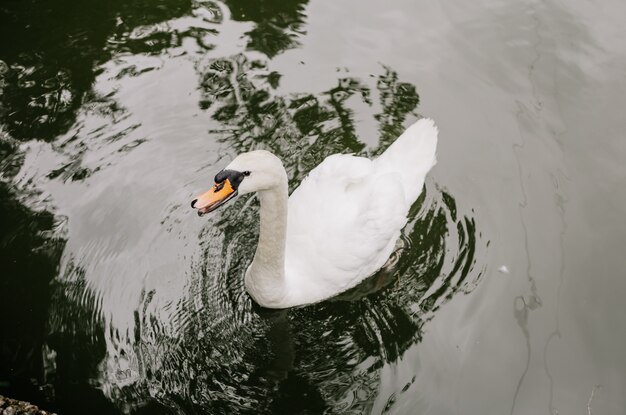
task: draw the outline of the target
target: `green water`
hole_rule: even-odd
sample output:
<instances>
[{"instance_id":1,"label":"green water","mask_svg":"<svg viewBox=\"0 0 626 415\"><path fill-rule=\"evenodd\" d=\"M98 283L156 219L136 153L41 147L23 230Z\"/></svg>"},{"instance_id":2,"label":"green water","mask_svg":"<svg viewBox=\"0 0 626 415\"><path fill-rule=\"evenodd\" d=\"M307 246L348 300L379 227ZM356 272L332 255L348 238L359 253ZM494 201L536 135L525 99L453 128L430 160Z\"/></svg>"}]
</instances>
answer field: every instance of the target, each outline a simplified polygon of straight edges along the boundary
<instances>
[{"instance_id":1,"label":"green water","mask_svg":"<svg viewBox=\"0 0 626 415\"><path fill-rule=\"evenodd\" d=\"M32 401L62 414L372 413L409 414L622 414L626 405L626 274L626 136L626 76L626 7L622 2L488 1L473 2L247 1L142 0L138 1L5 0L0 7L0 394ZM236 154L263 147L283 158L292 189L326 156L336 153L380 154L418 116L433 117L440 129L438 157L388 267L353 290L322 304L281 311L268 311L252 303L241 282L258 238L258 201L246 196L200 219L188 204Z\"/></svg>"}]
</instances>

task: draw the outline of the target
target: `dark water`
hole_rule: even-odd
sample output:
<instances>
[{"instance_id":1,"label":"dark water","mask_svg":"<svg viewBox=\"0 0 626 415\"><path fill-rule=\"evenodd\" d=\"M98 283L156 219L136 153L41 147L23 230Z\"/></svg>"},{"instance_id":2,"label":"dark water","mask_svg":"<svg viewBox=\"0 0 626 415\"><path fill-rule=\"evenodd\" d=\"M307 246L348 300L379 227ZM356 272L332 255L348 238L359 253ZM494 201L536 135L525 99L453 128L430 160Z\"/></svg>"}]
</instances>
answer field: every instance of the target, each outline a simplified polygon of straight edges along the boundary
<instances>
[{"instance_id":1,"label":"dark water","mask_svg":"<svg viewBox=\"0 0 626 415\"><path fill-rule=\"evenodd\" d=\"M216 1L150 0L134 1L6 0L0 4L0 393L32 401L63 413L169 413L622 414L626 405L626 220L626 118L626 5L619 1L532 1L428 2ZM282 311L267 311L251 303L241 281L257 242L258 201L244 197L208 217L198 218L187 204L235 154L257 148L271 149L285 161L292 190L324 157L338 152L377 155L418 116L433 117L440 127L439 163L431 172L389 266L349 293L317 305Z\"/></svg>"}]
</instances>

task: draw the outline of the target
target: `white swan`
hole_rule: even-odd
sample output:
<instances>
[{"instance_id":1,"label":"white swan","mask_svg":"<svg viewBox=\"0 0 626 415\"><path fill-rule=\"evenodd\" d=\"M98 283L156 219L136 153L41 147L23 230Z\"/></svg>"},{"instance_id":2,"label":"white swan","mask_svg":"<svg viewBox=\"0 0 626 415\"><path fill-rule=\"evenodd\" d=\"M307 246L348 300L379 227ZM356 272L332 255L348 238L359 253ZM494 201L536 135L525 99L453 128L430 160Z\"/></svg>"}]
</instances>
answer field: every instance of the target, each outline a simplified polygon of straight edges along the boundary
<instances>
[{"instance_id":1,"label":"white swan","mask_svg":"<svg viewBox=\"0 0 626 415\"><path fill-rule=\"evenodd\" d=\"M238 194L257 192L260 200L260 236L254 258L245 275L245 285L248 292L257 303L268 308L283 308L317 302L333 296L353 287L383 266L391 254L402 229L407 221L408 210L421 192L426 174L436 162L437 128L431 119L421 119L411 126L379 157L373 160L352 155L330 155L309 174L289 198L287 176L281 161L270 152L259 150L239 155L223 170L215 176L215 187L192 201L192 206L202 215L215 209Z\"/></svg>"}]
</instances>

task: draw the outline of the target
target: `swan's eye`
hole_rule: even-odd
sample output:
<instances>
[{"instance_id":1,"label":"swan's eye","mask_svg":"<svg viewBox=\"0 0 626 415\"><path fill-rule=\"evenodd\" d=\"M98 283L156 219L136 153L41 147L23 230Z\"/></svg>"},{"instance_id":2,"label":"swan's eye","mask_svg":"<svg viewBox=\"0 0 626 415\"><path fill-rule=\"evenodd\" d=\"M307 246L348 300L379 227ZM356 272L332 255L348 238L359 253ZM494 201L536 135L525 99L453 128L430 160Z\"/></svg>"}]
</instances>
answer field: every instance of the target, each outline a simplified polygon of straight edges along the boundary
<instances>
[{"instance_id":1,"label":"swan's eye","mask_svg":"<svg viewBox=\"0 0 626 415\"><path fill-rule=\"evenodd\" d=\"M250 176L251 172L249 171L244 171L243 174L245 176Z\"/></svg>"}]
</instances>

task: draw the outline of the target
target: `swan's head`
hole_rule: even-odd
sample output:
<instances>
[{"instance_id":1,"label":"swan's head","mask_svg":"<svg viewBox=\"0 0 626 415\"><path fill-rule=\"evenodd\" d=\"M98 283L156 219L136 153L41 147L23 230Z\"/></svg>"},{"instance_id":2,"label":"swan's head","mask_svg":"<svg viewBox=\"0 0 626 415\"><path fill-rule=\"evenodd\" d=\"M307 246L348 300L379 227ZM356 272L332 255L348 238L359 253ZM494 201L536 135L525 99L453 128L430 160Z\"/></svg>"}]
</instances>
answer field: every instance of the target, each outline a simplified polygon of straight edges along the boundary
<instances>
[{"instance_id":1,"label":"swan's head","mask_svg":"<svg viewBox=\"0 0 626 415\"><path fill-rule=\"evenodd\" d=\"M214 177L215 184L209 191L197 197L191 202L191 206L197 210L200 216L216 209L238 195L259 191L269 190L286 183L287 179L285 171L281 161L273 154L264 150L257 150L239 155L227 166Z\"/></svg>"}]
</instances>

